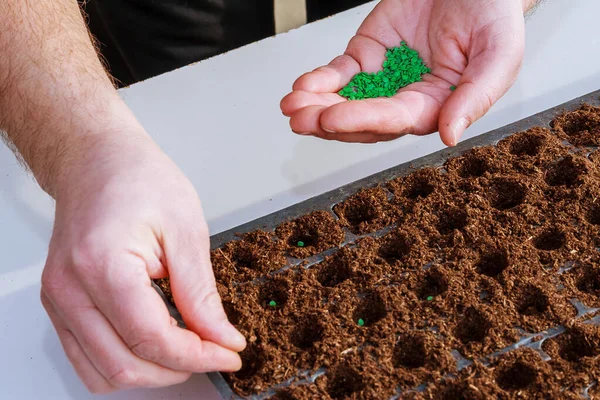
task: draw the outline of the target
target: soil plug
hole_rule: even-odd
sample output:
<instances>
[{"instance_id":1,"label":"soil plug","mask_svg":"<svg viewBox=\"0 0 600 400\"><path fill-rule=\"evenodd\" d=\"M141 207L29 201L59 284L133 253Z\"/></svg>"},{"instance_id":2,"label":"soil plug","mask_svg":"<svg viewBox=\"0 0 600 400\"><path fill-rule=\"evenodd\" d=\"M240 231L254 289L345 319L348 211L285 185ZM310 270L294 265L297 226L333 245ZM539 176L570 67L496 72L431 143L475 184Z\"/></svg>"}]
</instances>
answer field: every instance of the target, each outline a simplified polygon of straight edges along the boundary
<instances>
[{"instance_id":1,"label":"soil plug","mask_svg":"<svg viewBox=\"0 0 600 400\"><path fill-rule=\"evenodd\" d=\"M269 303L269 306L272 307L276 307L277 305L278 304L274 301L272 299Z\"/></svg>"},{"instance_id":2,"label":"soil plug","mask_svg":"<svg viewBox=\"0 0 600 400\"><path fill-rule=\"evenodd\" d=\"M361 72L354 76L348 84L338 92L338 94L351 100L357 100L381 97L392 97L402 88L407 86L412 83L420 81L423 74L430 73L430 69L426 66L424 62L420 57L417 51L407 46L406 42L402 41L399 47L389 48L386 54L386 59L382 66L382 70L375 73L371 73Z\"/></svg>"},{"instance_id":3,"label":"soil plug","mask_svg":"<svg viewBox=\"0 0 600 400\"><path fill-rule=\"evenodd\" d=\"M360 327L364 326L365 323L363 319L361 318L359 318L357 324L358 322L358 326L362 326Z\"/></svg>"}]
</instances>

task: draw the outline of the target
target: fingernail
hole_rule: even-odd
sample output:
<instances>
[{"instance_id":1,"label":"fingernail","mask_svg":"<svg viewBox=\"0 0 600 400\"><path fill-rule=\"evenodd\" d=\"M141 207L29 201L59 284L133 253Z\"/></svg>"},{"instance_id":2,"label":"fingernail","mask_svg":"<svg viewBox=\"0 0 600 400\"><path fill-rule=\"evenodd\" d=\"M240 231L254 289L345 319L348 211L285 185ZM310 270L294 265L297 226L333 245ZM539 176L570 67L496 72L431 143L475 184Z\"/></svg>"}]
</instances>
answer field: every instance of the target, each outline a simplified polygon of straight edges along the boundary
<instances>
[{"instance_id":1,"label":"fingernail","mask_svg":"<svg viewBox=\"0 0 600 400\"><path fill-rule=\"evenodd\" d=\"M454 144L457 145L464 132L467 128L469 126L469 122L467 118L463 117L462 116L457 122L453 130L454 138Z\"/></svg>"},{"instance_id":2,"label":"fingernail","mask_svg":"<svg viewBox=\"0 0 600 400\"><path fill-rule=\"evenodd\" d=\"M322 127L323 130L328 133L337 133L336 131L332 130Z\"/></svg>"}]
</instances>

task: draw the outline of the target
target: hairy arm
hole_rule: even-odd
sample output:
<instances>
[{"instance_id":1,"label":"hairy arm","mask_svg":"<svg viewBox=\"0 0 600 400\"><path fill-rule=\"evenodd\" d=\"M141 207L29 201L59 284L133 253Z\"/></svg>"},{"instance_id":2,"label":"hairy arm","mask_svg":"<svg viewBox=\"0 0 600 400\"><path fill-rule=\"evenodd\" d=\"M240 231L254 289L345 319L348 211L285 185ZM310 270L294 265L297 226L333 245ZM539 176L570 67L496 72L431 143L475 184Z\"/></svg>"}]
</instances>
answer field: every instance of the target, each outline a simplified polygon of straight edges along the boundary
<instances>
[{"instance_id":1,"label":"hairy arm","mask_svg":"<svg viewBox=\"0 0 600 400\"><path fill-rule=\"evenodd\" d=\"M136 134L144 133L116 92L96 53L76 0L39 1L35 0L3 0L0 4L0 129L12 144L13 149L29 167L40 184L52 196L61 174L75 154L91 144L95 135L127 130Z\"/></svg>"}]
</instances>

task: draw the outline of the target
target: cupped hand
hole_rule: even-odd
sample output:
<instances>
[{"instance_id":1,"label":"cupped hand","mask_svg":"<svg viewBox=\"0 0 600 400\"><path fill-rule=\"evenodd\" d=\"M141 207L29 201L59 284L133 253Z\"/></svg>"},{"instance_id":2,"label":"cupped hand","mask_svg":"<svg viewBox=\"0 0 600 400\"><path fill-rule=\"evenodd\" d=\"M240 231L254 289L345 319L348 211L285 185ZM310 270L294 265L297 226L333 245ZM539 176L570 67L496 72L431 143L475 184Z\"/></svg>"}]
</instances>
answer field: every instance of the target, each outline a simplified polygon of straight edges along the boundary
<instances>
[{"instance_id":1,"label":"cupped hand","mask_svg":"<svg viewBox=\"0 0 600 400\"><path fill-rule=\"evenodd\" d=\"M42 278L42 301L56 329L67 356L90 391L104 393L120 389L167 386L185 381L193 372L220 371L235 371L242 365L238 353L245 347L244 337L227 321L216 287L209 256L209 235L197 194L183 174L147 136L106 135L89 139L77 149L78 154L64 170L54 194L56 199L56 218L47 261ZM188 329L178 328L150 280L170 276L173 294Z\"/></svg>"},{"instance_id":2,"label":"cupped hand","mask_svg":"<svg viewBox=\"0 0 600 400\"><path fill-rule=\"evenodd\" d=\"M370 143L395 139L406 134L425 135L439 130L441 139L447 145L452 146L457 143L467 127L486 113L490 108L514 83L522 62L524 50L524 11L532 0L382 0L365 20L343 54L328 64L300 77L293 85L293 91L282 100L281 109L290 119L291 128L295 133L342 141ZM402 40L417 51L431 70L423 79L402 89L394 97L349 101L337 94L358 72L375 72L381 69L387 48L399 46Z\"/></svg>"}]
</instances>

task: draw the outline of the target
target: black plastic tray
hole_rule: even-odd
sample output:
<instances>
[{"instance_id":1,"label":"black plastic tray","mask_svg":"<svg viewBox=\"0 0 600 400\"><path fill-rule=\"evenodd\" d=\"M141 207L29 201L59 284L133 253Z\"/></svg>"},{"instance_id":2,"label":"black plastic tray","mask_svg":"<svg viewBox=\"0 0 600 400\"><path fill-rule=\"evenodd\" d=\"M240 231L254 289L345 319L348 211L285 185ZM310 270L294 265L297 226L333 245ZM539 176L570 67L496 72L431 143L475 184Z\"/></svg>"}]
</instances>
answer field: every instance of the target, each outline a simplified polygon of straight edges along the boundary
<instances>
[{"instance_id":1,"label":"black plastic tray","mask_svg":"<svg viewBox=\"0 0 600 400\"><path fill-rule=\"evenodd\" d=\"M429 155L394 167L346 185L274 213L239 226L211 237L211 244L212 250L218 248L231 241L238 239L240 234L260 229L271 231L282 222L291 220L317 210L324 210L331 212L334 205L344 200L361 189L377 186L400 176L404 176L419 168L441 166L449 158L458 156L472 148L491 145L495 145L500 140L514 134L536 126L549 127L549 123L557 114L576 109L584 103L595 105L600 105L600 90L598 90L537 114L465 141L453 148L448 148ZM539 350L543 340L558 335L565 330L559 326L542 333L525 337L520 341L501 351L496 354L523 346L527 346ZM234 393L220 373L212 373L207 375L224 399L243 399ZM574 304L579 312L578 317L583 317L598 310L586 308L575 300ZM471 364L467 359L457 359L459 369ZM248 397L248 399L263 399L268 397L268 391L259 395ZM588 321L592 323L600 323L600 316ZM176 310L171 307L172 313L176 314ZM582 397L588 397L585 390ZM309 261L315 262L314 255ZM317 259L322 259L322 255L317 255ZM287 386L284 384L277 387Z\"/></svg>"}]
</instances>

